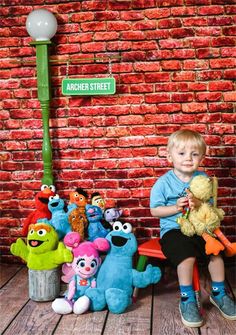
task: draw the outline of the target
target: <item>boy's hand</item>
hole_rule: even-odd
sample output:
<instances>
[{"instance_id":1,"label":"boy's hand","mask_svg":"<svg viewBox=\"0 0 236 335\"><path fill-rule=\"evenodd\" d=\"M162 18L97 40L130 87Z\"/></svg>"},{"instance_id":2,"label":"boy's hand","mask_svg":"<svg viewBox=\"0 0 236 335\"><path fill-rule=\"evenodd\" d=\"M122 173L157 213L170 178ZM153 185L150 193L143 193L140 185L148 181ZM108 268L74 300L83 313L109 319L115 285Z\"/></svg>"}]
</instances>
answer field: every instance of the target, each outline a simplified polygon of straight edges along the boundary
<instances>
[{"instance_id":1,"label":"boy's hand","mask_svg":"<svg viewBox=\"0 0 236 335\"><path fill-rule=\"evenodd\" d=\"M181 197L177 200L176 204L177 210L180 211L185 207L188 206L188 197Z\"/></svg>"},{"instance_id":2,"label":"boy's hand","mask_svg":"<svg viewBox=\"0 0 236 335\"><path fill-rule=\"evenodd\" d=\"M201 206L202 202L198 199L194 197L192 193L187 189L186 190L187 196L188 198L189 208L193 210L193 209L197 209Z\"/></svg>"}]
</instances>

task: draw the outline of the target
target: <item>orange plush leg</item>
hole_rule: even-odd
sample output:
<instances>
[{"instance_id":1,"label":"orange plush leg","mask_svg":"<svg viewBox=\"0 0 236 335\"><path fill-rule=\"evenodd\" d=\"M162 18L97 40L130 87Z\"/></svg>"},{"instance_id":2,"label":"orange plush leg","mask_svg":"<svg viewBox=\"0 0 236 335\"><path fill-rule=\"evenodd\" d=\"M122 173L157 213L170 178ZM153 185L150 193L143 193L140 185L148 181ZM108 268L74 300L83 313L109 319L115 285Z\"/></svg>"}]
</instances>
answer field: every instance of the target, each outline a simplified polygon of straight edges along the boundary
<instances>
[{"instance_id":1,"label":"orange plush leg","mask_svg":"<svg viewBox=\"0 0 236 335\"><path fill-rule=\"evenodd\" d=\"M214 233L219 239L223 244L225 247L225 252L226 256L230 257L236 255L236 243L231 243L222 232L219 228L218 228L214 230Z\"/></svg>"},{"instance_id":2,"label":"orange plush leg","mask_svg":"<svg viewBox=\"0 0 236 335\"><path fill-rule=\"evenodd\" d=\"M202 236L205 241L206 241L205 250L207 255L214 254L214 255L218 255L220 251L224 250L225 249L223 244L219 241L213 237L206 233L203 233Z\"/></svg>"}]
</instances>

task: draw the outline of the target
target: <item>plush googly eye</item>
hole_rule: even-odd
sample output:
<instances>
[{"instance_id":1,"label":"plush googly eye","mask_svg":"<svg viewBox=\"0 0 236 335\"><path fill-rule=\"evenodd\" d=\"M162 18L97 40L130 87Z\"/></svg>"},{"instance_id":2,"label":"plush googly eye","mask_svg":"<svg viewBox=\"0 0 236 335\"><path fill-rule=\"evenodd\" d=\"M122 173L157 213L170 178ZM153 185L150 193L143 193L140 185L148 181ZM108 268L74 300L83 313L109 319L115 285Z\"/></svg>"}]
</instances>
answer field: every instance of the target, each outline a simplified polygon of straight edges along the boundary
<instances>
[{"instance_id":1,"label":"plush googly eye","mask_svg":"<svg viewBox=\"0 0 236 335\"><path fill-rule=\"evenodd\" d=\"M92 260L91 264L91 268L96 268L97 264L97 262L94 258L94 260Z\"/></svg>"},{"instance_id":2,"label":"plush googly eye","mask_svg":"<svg viewBox=\"0 0 236 335\"><path fill-rule=\"evenodd\" d=\"M45 184L44 183L41 187L41 191L42 191L48 188L49 187Z\"/></svg>"},{"instance_id":3,"label":"plush googly eye","mask_svg":"<svg viewBox=\"0 0 236 335\"><path fill-rule=\"evenodd\" d=\"M40 236L42 236L46 235L47 231L45 229L42 229L38 230L37 234Z\"/></svg>"},{"instance_id":4,"label":"plush googly eye","mask_svg":"<svg viewBox=\"0 0 236 335\"><path fill-rule=\"evenodd\" d=\"M50 185L49 187L52 192L55 192L56 190L55 186L54 185Z\"/></svg>"},{"instance_id":5,"label":"plush googly eye","mask_svg":"<svg viewBox=\"0 0 236 335\"><path fill-rule=\"evenodd\" d=\"M85 267L85 260L83 259L78 259L76 263L78 267Z\"/></svg>"},{"instance_id":6,"label":"plush googly eye","mask_svg":"<svg viewBox=\"0 0 236 335\"><path fill-rule=\"evenodd\" d=\"M59 195L57 193L54 197L54 199L59 199Z\"/></svg>"},{"instance_id":7,"label":"plush googly eye","mask_svg":"<svg viewBox=\"0 0 236 335\"><path fill-rule=\"evenodd\" d=\"M130 223L124 223L122 228L123 232L127 233L127 234L131 232L132 232L132 227Z\"/></svg>"},{"instance_id":8,"label":"plush googly eye","mask_svg":"<svg viewBox=\"0 0 236 335\"><path fill-rule=\"evenodd\" d=\"M113 230L116 231L121 231L122 229L122 223L118 221L116 221L113 225Z\"/></svg>"},{"instance_id":9,"label":"plush googly eye","mask_svg":"<svg viewBox=\"0 0 236 335\"><path fill-rule=\"evenodd\" d=\"M183 297L187 297L188 296L187 293L183 292L184 293L181 293L182 298Z\"/></svg>"},{"instance_id":10,"label":"plush googly eye","mask_svg":"<svg viewBox=\"0 0 236 335\"><path fill-rule=\"evenodd\" d=\"M34 233L34 229L31 229L28 234L31 235Z\"/></svg>"},{"instance_id":11,"label":"plush googly eye","mask_svg":"<svg viewBox=\"0 0 236 335\"><path fill-rule=\"evenodd\" d=\"M55 198L52 196L51 196L49 197L49 201L51 201Z\"/></svg>"}]
</instances>

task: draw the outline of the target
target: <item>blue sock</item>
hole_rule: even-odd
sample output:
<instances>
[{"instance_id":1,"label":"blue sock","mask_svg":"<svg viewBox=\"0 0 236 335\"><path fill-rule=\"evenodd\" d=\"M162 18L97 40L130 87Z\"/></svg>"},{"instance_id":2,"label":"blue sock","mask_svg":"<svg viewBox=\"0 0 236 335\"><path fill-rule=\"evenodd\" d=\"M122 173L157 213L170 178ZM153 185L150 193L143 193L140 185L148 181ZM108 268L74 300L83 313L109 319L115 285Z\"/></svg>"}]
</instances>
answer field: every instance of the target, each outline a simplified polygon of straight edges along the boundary
<instances>
[{"instance_id":1,"label":"blue sock","mask_svg":"<svg viewBox=\"0 0 236 335\"><path fill-rule=\"evenodd\" d=\"M196 300L192 285L180 285L181 301L183 303L191 302L195 302Z\"/></svg>"},{"instance_id":2,"label":"blue sock","mask_svg":"<svg viewBox=\"0 0 236 335\"><path fill-rule=\"evenodd\" d=\"M214 282L213 280L212 285L212 296L216 299L220 299L226 294L225 291L225 286L224 281L222 282Z\"/></svg>"}]
</instances>

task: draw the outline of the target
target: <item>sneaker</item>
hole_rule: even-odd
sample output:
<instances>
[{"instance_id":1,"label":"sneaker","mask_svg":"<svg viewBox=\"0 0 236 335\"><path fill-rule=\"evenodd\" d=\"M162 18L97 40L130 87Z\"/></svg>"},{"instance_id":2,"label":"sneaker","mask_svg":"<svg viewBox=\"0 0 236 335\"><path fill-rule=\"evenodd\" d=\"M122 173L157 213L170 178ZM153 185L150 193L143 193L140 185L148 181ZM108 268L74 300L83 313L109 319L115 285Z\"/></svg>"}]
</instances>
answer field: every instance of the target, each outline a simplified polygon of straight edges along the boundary
<instances>
[{"instance_id":1,"label":"sneaker","mask_svg":"<svg viewBox=\"0 0 236 335\"><path fill-rule=\"evenodd\" d=\"M228 295L224 295L221 299L216 299L212 296L210 296L210 302L219 309L220 313L224 316L223 317L229 320L236 320L236 304Z\"/></svg>"},{"instance_id":2,"label":"sneaker","mask_svg":"<svg viewBox=\"0 0 236 335\"><path fill-rule=\"evenodd\" d=\"M203 320L199 312L196 302L192 302L182 303L182 301L179 305L179 309L180 311L181 317L183 324L189 327L198 327L202 326L203 322Z\"/></svg>"}]
</instances>

